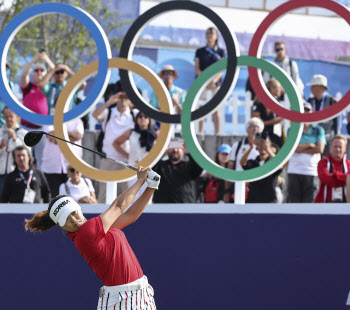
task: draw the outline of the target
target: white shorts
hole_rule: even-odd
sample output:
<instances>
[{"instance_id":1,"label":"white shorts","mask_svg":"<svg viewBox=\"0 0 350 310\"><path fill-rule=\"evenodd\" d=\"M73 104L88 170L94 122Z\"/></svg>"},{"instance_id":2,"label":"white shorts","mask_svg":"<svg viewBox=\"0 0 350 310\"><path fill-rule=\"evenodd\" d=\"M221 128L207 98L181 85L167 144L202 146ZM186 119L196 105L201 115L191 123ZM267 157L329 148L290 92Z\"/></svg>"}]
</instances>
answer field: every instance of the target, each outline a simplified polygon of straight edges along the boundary
<instances>
[{"instance_id":1,"label":"white shorts","mask_svg":"<svg viewBox=\"0 0 350 310\"><path fill-rule=\"evenodd\" d=\"M146 276L143 277L133 282L124 285L114 286L105 286L101 287L100 291L100 295L98 303L97 310L156 310L156 307L154 299L154 291L150 284L149 284Z\"/></svg>"}]
</instances>

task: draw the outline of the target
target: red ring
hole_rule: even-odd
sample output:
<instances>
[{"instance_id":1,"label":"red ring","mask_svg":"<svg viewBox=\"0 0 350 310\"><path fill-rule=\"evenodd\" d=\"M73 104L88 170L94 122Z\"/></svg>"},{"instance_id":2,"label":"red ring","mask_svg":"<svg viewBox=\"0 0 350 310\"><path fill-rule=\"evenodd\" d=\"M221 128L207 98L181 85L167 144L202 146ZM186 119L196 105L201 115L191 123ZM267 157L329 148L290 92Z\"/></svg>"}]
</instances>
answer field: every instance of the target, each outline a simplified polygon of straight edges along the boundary
<instances>
[{"instance_id":1,"label":"red ring","mask_svg":"<svg viewBox=\"0 0 350 310\"><path fill-rule=\"evenodd\" d=\"M289 110L275 103L264 89L260 81L257 68L249 67L248 69L250 81L257 96L266 107L281 117L296 122L308 122L310 123L324 121L333 117L339 114L347 107L350 102L350 90L346 93L342 99L333 105L323 110L311 113L302 113ZM350 11L344 6L336 2L328 0L292 0L281 5L272 11L268 15L259 26L252 39L249 50L249 55L260 58L261 54L262 46L265 40L267 29L279 18L286 13L292 10L304 7L319 7L327 9L339 15L350 25Z\"/></svg>"}]
</instances>

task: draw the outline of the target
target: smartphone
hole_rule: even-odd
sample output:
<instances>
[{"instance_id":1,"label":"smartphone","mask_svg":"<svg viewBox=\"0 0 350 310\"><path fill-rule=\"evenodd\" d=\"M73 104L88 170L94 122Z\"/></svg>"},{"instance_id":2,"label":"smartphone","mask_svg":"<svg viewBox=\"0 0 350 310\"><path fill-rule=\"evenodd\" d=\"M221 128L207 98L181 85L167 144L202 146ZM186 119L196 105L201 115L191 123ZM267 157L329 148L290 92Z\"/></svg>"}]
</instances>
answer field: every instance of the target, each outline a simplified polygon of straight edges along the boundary
<instances>
[{"instance_id":1,"label":"smartphone","mask_svg":"<svg viewBox=\"0 0 350 310\"><path fill-rule=\"evenodd\" d=\"M265 132L261 132L263 133L256 133L255 136L256 139L261 139L266 140L268 136L269 135Z\"/></svg>"},{"instance_id":2,"label":"smartphone","mask_svg":"<svg viewBox=\"0 0 350 310\"><path fill-rule=\"evenodd\" d=\"M39 51L39 53L45 52L47 51L43 48L40 48Z\"/></svg>"}]
</instances>

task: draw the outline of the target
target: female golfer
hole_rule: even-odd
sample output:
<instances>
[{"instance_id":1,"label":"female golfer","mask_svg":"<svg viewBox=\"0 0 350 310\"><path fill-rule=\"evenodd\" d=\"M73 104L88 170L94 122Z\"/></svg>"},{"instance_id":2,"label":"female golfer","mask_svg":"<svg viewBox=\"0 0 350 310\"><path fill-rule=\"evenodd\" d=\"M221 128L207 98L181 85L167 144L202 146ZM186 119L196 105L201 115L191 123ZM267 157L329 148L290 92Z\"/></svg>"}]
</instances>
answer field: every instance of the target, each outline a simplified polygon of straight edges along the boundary
<instances>
[{"instance_id":1,"label":"female golfer","mask_svg":"<svg viewBox=\"0 0 350 310\"><path fill-rule=\"evenodd\" d=\"M115 199L109 208L99 216L88 220L84 217L80 206L70 196L64 195L58 196L52 199L47 210L35 214L31 220L26 219L25 229L32 231L44 231L56 225L67 232L67 236L71 238L78 250L104 284L100 291L100 295L97 309L128 309L141 310L157 309L153 298L154 292L142 270L137 259L121 229L135 222L142 213L147 205L155 190L158 189L159 181L152 180L156 174L149 168L139 167L137 174L137 182L125 192ZM148 183L148 187L140 197L125 211L145 181ZM152 179L147 177L149 170L152 175Z\"/></svg>"}]
</instances>

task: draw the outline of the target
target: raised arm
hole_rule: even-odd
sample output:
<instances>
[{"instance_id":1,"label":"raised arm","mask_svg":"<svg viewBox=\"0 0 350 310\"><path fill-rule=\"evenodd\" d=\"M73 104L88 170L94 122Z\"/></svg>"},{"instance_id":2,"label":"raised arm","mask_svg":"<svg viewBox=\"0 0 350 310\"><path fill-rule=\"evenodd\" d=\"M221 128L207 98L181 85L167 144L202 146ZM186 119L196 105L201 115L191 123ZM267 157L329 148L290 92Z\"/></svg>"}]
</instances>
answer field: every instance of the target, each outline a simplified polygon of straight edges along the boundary
<instances>
[{"instance_id":1,"label":"raised arm","mask_svg":"<svg viewBox=\"0 0 350 310\"><path fill-rule=\"evenodd\" d=\"M20 79L20 86L21 88L25 88L28 84L30 81L29 75L32 68L33 64L41 59L40 57L40 53L36 55L35 55L32 60L23 67L22 73Z\"/></svg>"},{"instance_id":2,"label":"raised arm","mask_svg":"<svg viewBox=\"0 0 350 310\"><path fill-rule=\"evenodd\" d=\"M135 184L131 186L128 190L115 199L109 208L102 214L101 213L101 218L103 223L104 231L107 232L111 227L120 229L125 227L136 221L136 220L142 213L153 193L154 189L158 188L159 181L155 181L147 179L147 174L152 169L139 167L137 175L137 180ZM135 197L137 193L146 180L147 180L149 189L147 189L143 195L130 207L130 212L129 210L123 214L126 208L131 204Z\"/></svg>"},{"instance_id":3,"label":"raised arm","mask_svg":"<svg viewBox=\"0 0 350 310\"><path fill-rule=\"evenodd\" d=\"M120 136L114 140L113 145L113 146L117 151L118 152L124 156L124 157L129 158L129 153L126 152L121 146L123 143L129 139L132 129L128 129Z\"/></svg>"},{"instance_id":4,"label":"raised arm","mask_svg":"<svg viewBox=\"0 0 350 310\"><path fill-rule=\"evenodd\" d=\"M147 187L144 192L121 216L120 215L117 219L113 224L112 226L113 228L122 229L128 226L133 223L138 219L145 209L149 202L156 188L153 188Z\"/></svg>"}]
</instances>

